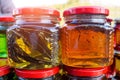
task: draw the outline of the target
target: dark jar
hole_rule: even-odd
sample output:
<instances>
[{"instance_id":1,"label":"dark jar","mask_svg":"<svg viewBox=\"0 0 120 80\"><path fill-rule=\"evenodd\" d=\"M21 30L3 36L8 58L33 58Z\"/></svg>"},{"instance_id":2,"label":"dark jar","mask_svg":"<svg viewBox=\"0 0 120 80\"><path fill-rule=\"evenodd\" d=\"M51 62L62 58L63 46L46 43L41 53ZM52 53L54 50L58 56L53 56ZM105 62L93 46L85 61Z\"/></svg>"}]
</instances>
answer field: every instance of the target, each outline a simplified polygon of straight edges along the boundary
<instances>
[{"instance_id":1,"label":"dark jar","mask_svg":"<svg viewBox=\"0 0 120 80\"><path fill-rule=\"evenodd\" d=\"M109 10L102 7L96 6L85 6L81 7L76 7L65 10L63 14L65 21L65 25L61 28L60 33L61 33L60 37L62 48L62 63L65 65L73 67L84 68L95 68L108 66L112 64L113 62L113 55L114 47L113 49L114 39L114 35L113 28L107 25L106 24L106 17L109 13Z\"/></svg>"},{"instance_id":2,"label":"dark jar","mask_svg":"<svg viewBox=\"0 0 120 80\"><path fill-rule=\"evenodd\" d=\"M0 80L11 80L9 78L13 79L12 78L10 75L10 71L11 73L10 67L6 66L2 66L1 68L0 66Z\"/></svg>"},{"instance_id":3,"label":"dark jar","mask_svg":"<svg viewBox=\"0 0 120 80\"><path fill-rule=\"evenodd\" d=\"M58 80L60 79L56 79L56 75L57 75L59 71L59 67L55 67L50 69L45 69L41 70L43 69L39 70L25 70L19 69L15 69L15 72L18 77L18 80Z\"/></svg>"},{"instance_id":4,"label":"dark jar","mask_svg":"<svg viewBox=\"0 0 120 80\"><path fill-rule=\"evenodd\" d=\"M59 65L59 28L59 22L60 14L58 10L48 8L44 8L40 7L42 8L19 8L15 10L14 11L13 16L15 17L16 21L14 26L10 27L7 31L8 47L9 47L8 50L9 54L8 55L8 60L11 67L22 69L38 69L51 68Z\"/></svg>"},{"instance_id":5,"label":"dark jar","mask_svg":"<svg viewBox=\"0 0 120 80\"><path fill-rule=\"evenodd\" d=\"M90 69L84 68L76 68L70 67L66 66L68 67L64 67L65 73L63 76L63 80L107 80L106 74L108 69L106 68L108 67L102 68L88 68Z\"/></svg>"},{"instance_id":6,"label":"dark jar","mask_svg":"<svg viewBox=\"0 0 120 80\"><path fill-rule=\"evenodd\" d=\"M7 65L6 60L8 55L7 46L7 42L6 37L7 39L6 35L6 32L8 28L14 24L14 18L10 16L0 16L0 66L4 66Z\"/></svg>"}]
</instances>

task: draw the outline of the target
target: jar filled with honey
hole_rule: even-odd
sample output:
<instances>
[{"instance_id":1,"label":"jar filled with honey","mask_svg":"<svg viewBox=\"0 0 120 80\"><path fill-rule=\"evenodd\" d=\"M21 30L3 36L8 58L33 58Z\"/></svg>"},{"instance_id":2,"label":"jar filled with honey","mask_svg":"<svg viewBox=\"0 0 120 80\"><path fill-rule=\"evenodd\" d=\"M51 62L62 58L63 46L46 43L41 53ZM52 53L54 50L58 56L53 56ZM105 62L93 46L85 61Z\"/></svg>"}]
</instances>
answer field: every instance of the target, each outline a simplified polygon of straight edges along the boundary
<instances>
[{"instance_id":1,"label":"jar filled with honey","mask_svg":"<svg viewBox=\"0 0 120 80\"><path fill-rule=\"evenodd\" d=\"M1 16L0 19L0 66L4 66L7 65L7 58L8 54L7 47L6 32L7 29L14 24L14 18L10 16Z\"/></svg>"},{"instance_id":2,"label":"jar filled with honey","mask_svg":"<svg viewBox=\"0 0 120 80\"><path fill-rule=\"evenodd\" d=\"M49 8L37 7L28 7L26 8L19 8L13 11L13 16L14 16L16 20L14 25L7 30L8 47L8 61L10 66L15 68L22 69L38 69L51 68L59 65L59 20L60 14L58 10Z\"/></svg>"},{"instance_id":3,"label":"jar filled with honey","mask_svg":"<svg viewBox=\"0 0 120 80\"><path fill-rule=\"evenodd\" d=\"M120 53L120 19L116 19L115 22L115 42L116 44L115 49L116 53Z\"/></svg>"},{"instance_id":4,"label":"jar filled with honey","mask_svg":"<svg viewBox=\"0 0 120 80\"><path fill-rule=\"evenodd\" d=\"M61 28L60 33L61 33L60 36L62 52L62 63L65 65L73 67L84 68L90 68L103 67L111 65L113 62L113 55L114 47L113 49L114 39L114 35L113 28L107 25L106 24L106 16L110 15L109 14L109 10L102 7L96 6L82 6L80 7L76 7L70 8L64 11L63 14L65 21L65 25Z\"/></svg>"}]
</instances>

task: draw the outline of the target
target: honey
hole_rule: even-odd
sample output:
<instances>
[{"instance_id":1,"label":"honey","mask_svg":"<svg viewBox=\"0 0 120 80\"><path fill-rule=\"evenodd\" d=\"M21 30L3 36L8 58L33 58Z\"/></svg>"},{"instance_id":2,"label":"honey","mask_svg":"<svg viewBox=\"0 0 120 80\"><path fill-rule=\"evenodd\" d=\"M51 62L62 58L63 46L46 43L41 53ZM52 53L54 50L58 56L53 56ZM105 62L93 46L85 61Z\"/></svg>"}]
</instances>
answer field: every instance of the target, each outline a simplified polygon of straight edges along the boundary
<instances>
[{"instance_id":1,"label":"honey","mask_svg":"<svg viewBox=\"0 0 120 80\"><path fill-rule=\"evenodd\" d=\"M74 7L76 8L71 8L67 10L64 11L65 22L66 22L64 26L61 29L61 34L60 38L62 47L62 62L64 65L81 68L91 68L102 67L110 65L113 63L113 53L114 37L113 28L110 27L105 25L105 16L99 14L103 14L101 13L97 14L97 10L100 11L98 10L102 9L106 11L104 8L98 7ZM84 10L88 10L86 9L91 9L91 10L95 9L96 11L96 12L93 12L94 14L90 11L84 11ZM82 10L83 10L83 12L81 11ZM78 9L78 13L77 11Z\"/></svg>"}]
</instances>

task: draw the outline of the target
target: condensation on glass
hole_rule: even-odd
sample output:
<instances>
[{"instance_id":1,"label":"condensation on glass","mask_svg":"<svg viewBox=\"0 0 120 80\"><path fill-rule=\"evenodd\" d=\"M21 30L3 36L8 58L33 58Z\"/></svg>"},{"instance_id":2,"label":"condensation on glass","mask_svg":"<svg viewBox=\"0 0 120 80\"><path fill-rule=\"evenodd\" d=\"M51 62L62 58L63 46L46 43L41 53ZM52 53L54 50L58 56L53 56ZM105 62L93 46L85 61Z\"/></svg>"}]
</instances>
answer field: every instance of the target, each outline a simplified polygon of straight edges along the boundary
<instances>
[{"instance_id":1,"label":"condensation on glass","mask_svg":"<svg viewBox=\"0 0 120 80\"><path fill-rule=\"evenodd\" d=\"M70 8L64 11L63 14L65 22L65 25L61 28L60 33L60 38L62 50L62 62L64 65L81 68L92 68L108 66L112 64L113 62L113 53L114 35L113 28L107 25L106 24L106 17L109 13L109 10L102 7L97 6L85 6L81 7L76 7Z\"/></svg>"},{"instance_id":2,"label":"condensation on glass","mask_svg":"<svg viewBox=\"0 0 120 80\"><path fill-rule=\"evenodd\" d=\"M19 8L15 10L14 11L13 16L14 16L16 20L15 25L11 27L7 30L8 48L9 55L8 56L8 61L10 66L15 68L28 69L41 69L54 67L59 65L59 28L59 20L60 14L58 10L46 8L32 8L28 7L30 8Z\"/></svg>"}]
</instances>

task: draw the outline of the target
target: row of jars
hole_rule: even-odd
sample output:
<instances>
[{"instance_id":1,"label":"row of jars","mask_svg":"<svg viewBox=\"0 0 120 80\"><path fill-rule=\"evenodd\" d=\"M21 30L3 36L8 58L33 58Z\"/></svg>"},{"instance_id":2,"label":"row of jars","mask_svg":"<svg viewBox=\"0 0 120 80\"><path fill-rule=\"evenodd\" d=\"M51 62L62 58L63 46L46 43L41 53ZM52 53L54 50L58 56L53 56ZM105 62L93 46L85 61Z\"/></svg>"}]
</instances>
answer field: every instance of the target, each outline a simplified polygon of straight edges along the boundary
<instances>
[{"instance_id":1,"label":"row of jars","mask_svg":"<svg viewBox=\"0 0 120 80\"><path fill-rule=\"evenodd\" d=\"M7 33L8 53L8 61L10 65L11 66L16 68L27 69L36 69L51 68L59 65L61 61L61 59L63 64L68 66L82 68L95 68L108 66L112 64L113 62L113 55L114 47L113 49L114 41L114 32L113 28L108 25L106 25L106 16L109 15L109 10L102 7L88 6L90 7L76 7L68 9L63 12L63 16L65 21L65 25L64 26L60 28L59 22L60 15L59 11L55 10L56 9L40 8L22 8L14 10L13 16L15 17L15 24L7 29ZM62 56L60 60L59 56Z\"/></svg>"},{"instance_id":2,"label":"row of jars","mask_svg":"<svg viewBox=\"0 0 120 80\"><path fill-rule=\"evenodd\" d=\"M25 74L31 73L29 71L35 70L36 72L31 72L33 73L37 73L37 71L36 70L40 69L44 70L51 69L50 70L55 68L61 64L67 66L68 70L66 68L66 72L70 73L70 75L71 75L78 76L82 73L84 73L88 71L86 74L81 74L82 75L80 76L85 76L90 74L91 72L92 78L93 76L103 76L100 80L105 76L102 75L106 74L106 67L108 67L112 65L114 60L113 61L114 55L114 30L108 23L106 18L109 14L109 10L102 7L96 6L83 6L79 7L75 7L64 10L63 15L65 23L61 28L59 24L60 20L60 13L59 11L55 9L46 8L40 7L42 8L19 8L13 11L13 15L14 19L11 17L7 18L3 17L0 19L1 23L1 29L0 33L1 37L1 51L0 51L2 56L1 63L1 67L5 63L3 57L7 57L9 66L15 68L19 71L19 68L22 76L27 71L29 72ZM6 52L7 54L6 49L8 49L8 58L6 54ZM100 72L98 71L102 71L100 75L96 74ZM12 26L12 21L13 23L15 18L15 22ZM6 43L6 34L7 36L7 44ZM74 79L70 76L70 80ZM82 68L82 72L79 72ZM95 69L97 73L94 73ZM76 78L79 79L79 77L74 77ZM77 75L77 70L79 75L78 75ZM53 80L51 79L46 79L49 80ZM4 26L8 26L7 28ZM93 71L93 75L92 75L91 71L92 73ZM50 74L52 73L47 73Z\"/></svg>"}]
</instances>

